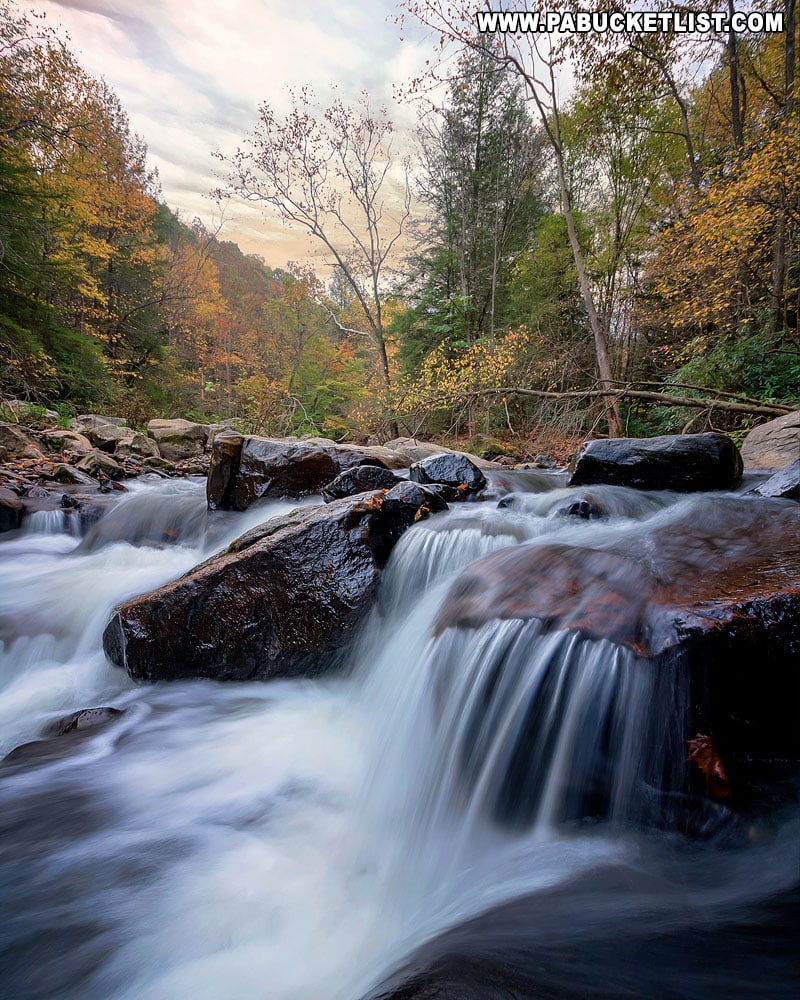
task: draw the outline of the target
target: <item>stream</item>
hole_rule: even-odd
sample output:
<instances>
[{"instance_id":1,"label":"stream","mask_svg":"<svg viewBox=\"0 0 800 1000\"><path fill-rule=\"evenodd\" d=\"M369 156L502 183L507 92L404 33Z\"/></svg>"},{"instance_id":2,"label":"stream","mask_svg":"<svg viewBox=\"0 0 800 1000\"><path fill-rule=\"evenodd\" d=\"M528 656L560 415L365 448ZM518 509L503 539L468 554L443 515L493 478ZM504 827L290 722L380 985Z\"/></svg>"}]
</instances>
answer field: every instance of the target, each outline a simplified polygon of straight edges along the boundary
<instances>
[{"instance_id":1,"label":"stream","mask_svg":"<svg viewBox=\"0 0 800 1000\"><path fill-rule=\"evenodd\" d=\"M683 766L685 693L679 677L664 679L626 648L513 620L433 635L437 611L450 584L466 567L488 553L526 542L586 545L638 537L652 523L685 522L687 511L714 531L708 512L753 502L740 494L682 496L605 487L593 489L611 515L601 520L552 516L571 494L556 477L508 475L515 503L463 503L412 528L399 540L384 574L376 608L351 646L345 675L248 683L182 682L136 685L102 654L101 634L116 604L173 580L255 525L298 506L296 501L262 503L241 514L206 511L204 480L139 482L83 539L73 536L61 511L32 516L23 529L0 538L0 758L80 709L109 705L123 712L108 725L18 749L0 768L0 999L7 1000L358 1000L362 998L552 998L585 997L790 998L800 994L800 809L788 809L746 828L709 805L690 838L653 819L674 808L654 777Z\"/></svg>"}]
</instances>

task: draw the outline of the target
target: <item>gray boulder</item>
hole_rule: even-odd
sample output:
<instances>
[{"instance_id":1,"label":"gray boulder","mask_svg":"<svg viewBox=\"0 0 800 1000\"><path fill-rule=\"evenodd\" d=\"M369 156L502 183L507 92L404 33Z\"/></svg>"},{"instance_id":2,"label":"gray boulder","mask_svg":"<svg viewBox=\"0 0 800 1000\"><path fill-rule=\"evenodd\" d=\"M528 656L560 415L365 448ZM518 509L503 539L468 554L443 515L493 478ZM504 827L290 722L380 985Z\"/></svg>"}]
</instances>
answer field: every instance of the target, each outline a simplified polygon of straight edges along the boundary
<instances>
[{"instance_id":1,"label":"gray boulder","mask_svg":"<svg viewBox=\"0 0 800 1000\"><path fill-rule=\"evenodd\" d=\"M757 487L752 492L763 497L789 499L800 501L800 457L785 468L771 476L767 481Z\"/></svg>"},{"instance_id":2,"label":"gray boulder","mask_svg":"<svg viewBox=\"0 0 800 1000\"><path fill-rule=\"evenodd\" d=\"M779 471L800 458L800 409L754 428L745 439L741 452L745 469L756 471Z\"/></svg>"},{"instance_id":3,"label":"gray boulder","mask_svg":"<svg viewBox=\"0 0 800 1000\"><path fill-rule=\"evenodd\" d=\"M156 441L161 456L172 463L194 457L203 453L209 434L209 425L197 423L182 419L153 419L147 425L147 435Z\"/></svg>"}]
</instances>

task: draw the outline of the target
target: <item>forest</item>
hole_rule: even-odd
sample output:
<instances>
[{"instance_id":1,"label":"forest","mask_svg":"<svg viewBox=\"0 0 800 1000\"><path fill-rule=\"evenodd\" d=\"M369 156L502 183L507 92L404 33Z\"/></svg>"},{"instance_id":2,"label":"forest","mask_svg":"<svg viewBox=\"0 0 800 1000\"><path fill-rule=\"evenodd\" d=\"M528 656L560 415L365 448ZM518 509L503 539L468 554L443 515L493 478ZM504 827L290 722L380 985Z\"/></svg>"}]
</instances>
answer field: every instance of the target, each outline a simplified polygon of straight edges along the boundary
<instances>
[{"instance_id":1,"label":"forest","mask_svg":"<svg viewBox=\"0 0 800 1000\"><path fill-rule=\"evenodd\" d=\"M65 420L79 412L115 412L137 427L157 416L183 416L205 421L237 417L245 431L277 435L317 433L339 440L384 440L399 433L471 442L496 454L522 440L532 453L586 435L637 436L714 428L736 433L800 405L800 111L795 93L795 2L749 4L785 13L783 34L601 34L548 37L476 34L467 4L401 3L397 19L431 27L442 48L426 77L409 81L403 97L417 108L417 132L409 137L393 128L391 111L369 99L323 101L306 89L293 92L288 115L262 104L254 129L232 157L221 156L218 197L263 204L316 241L327 264L324 274L296 261L274 269L197 220L184 220L165 203L143 139L133 132L125 109L108 84L87 74L61 35L5 2L0 9L0 394L59 409ZM598 2L550 7L608 10L626 5Z\"/></svg>"}]
</instances>

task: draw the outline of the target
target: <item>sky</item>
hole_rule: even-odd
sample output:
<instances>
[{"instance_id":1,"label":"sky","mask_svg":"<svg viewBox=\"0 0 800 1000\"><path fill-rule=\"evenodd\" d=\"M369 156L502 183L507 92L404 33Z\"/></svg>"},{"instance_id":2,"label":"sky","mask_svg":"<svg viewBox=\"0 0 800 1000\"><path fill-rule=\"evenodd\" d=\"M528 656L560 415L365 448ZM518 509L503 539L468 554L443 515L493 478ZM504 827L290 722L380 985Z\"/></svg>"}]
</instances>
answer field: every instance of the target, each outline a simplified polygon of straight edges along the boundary
<instances>
[{"instance_id":1,"label":"sky","mask_svg":"<svg viewBox=\"0 0 800 1000\"><path fill-rule=\"evenodd\" d=\"M18 9L45 14L49 25L66 29L72 50L88 73L105 79L122 101L134 129L148 144L150 165L158 167L164 201L188 222L199 216L210 230L223 223L219 238L233 240L247 253L259 253L274 268L291 260L310 261L314 254L310 240L252 206L228 205L222 218L208 194L219 182L223 167L212 155L216 149L230 156L256 123L259 104L265 101L283 111L288 107L288 87L311 86L323 103L336 91L344 101L354 100L363 89L377 102L385 102L401 130L412 127L414 109L394 102L394 89L420 71L433 46L421 31L402 31L395 23L396 4L390 0L344 0L325 6L290 0L19 0Z\"/></svg>"}]
</instances>

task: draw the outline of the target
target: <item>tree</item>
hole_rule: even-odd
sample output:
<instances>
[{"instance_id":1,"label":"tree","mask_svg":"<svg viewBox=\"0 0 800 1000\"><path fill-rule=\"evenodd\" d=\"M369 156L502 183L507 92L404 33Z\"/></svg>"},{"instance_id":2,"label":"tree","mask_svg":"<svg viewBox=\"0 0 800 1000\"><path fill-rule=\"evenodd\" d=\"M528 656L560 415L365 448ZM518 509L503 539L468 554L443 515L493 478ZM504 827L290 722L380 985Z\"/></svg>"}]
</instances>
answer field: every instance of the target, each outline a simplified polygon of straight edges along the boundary
<instances>
[{"instance_id":1,"label":"tree","mask_svg":"<svg viewBox=\"0 0 800 1000\"><path fill-rule=\"evenodd\" d=\"M448 98L445 107L431 107L422 118L418 131L423 157L420 198L431 210L425 226L426 249L415 259L415 277L423 340L436 343L450 325L452 338L470 345L478 334L492 335L507 320L507 287L514 258L523 248L541 210L541 142L528 116L515 79L482 54L466 49L448 79Z\"/></svg>"},{"instance_id":2,"label":"tree","mask_svg":"<svg viewBox=\"0 0 800 1000\"><path fill-rule=\"evenodd\" d=\"M561 211L565 220L582 296L593 337L599 385L609 393L614 383L609 348L609 332L599 312L576 224L568 176L567 151L562 130L559 72L566 59L566 40L549 34L475 34L474 6L468 2L453 3L446 0L407 0L400 7L439 35L442 48L449 44L467 45L493 62L496 66L509 70L518 76L534 109L554 160ZM622 429L618 402L613 395L603 395L603 400L609 433L618 437ZM503 5L507 10L525 12L529 6L523 1ZM555 10L560 4L553 3L549 6Z\"/></svg>"},{"instance_id":3,"label":"tree","mask_svg":"<svg viewBox=\"0 0 800 1000\"><path fill-rule=\"evenodd\" d=\"M351 107L339 99L320 111L310 89L291 92L291 110L283 118L269 104L261 104L257 126L231 159L220 156L230 169L225 194L273 207L286 225L300 227L323 245L358 300L363 316L364 329L347 331L366 334L377 351L384 388L389 390L391 378L384 314L386 282L394 254L411 212L406 164L395 156L392 149L392 126L384 109L372 112L366 93Z\"/></svg>"}]
</instances>

